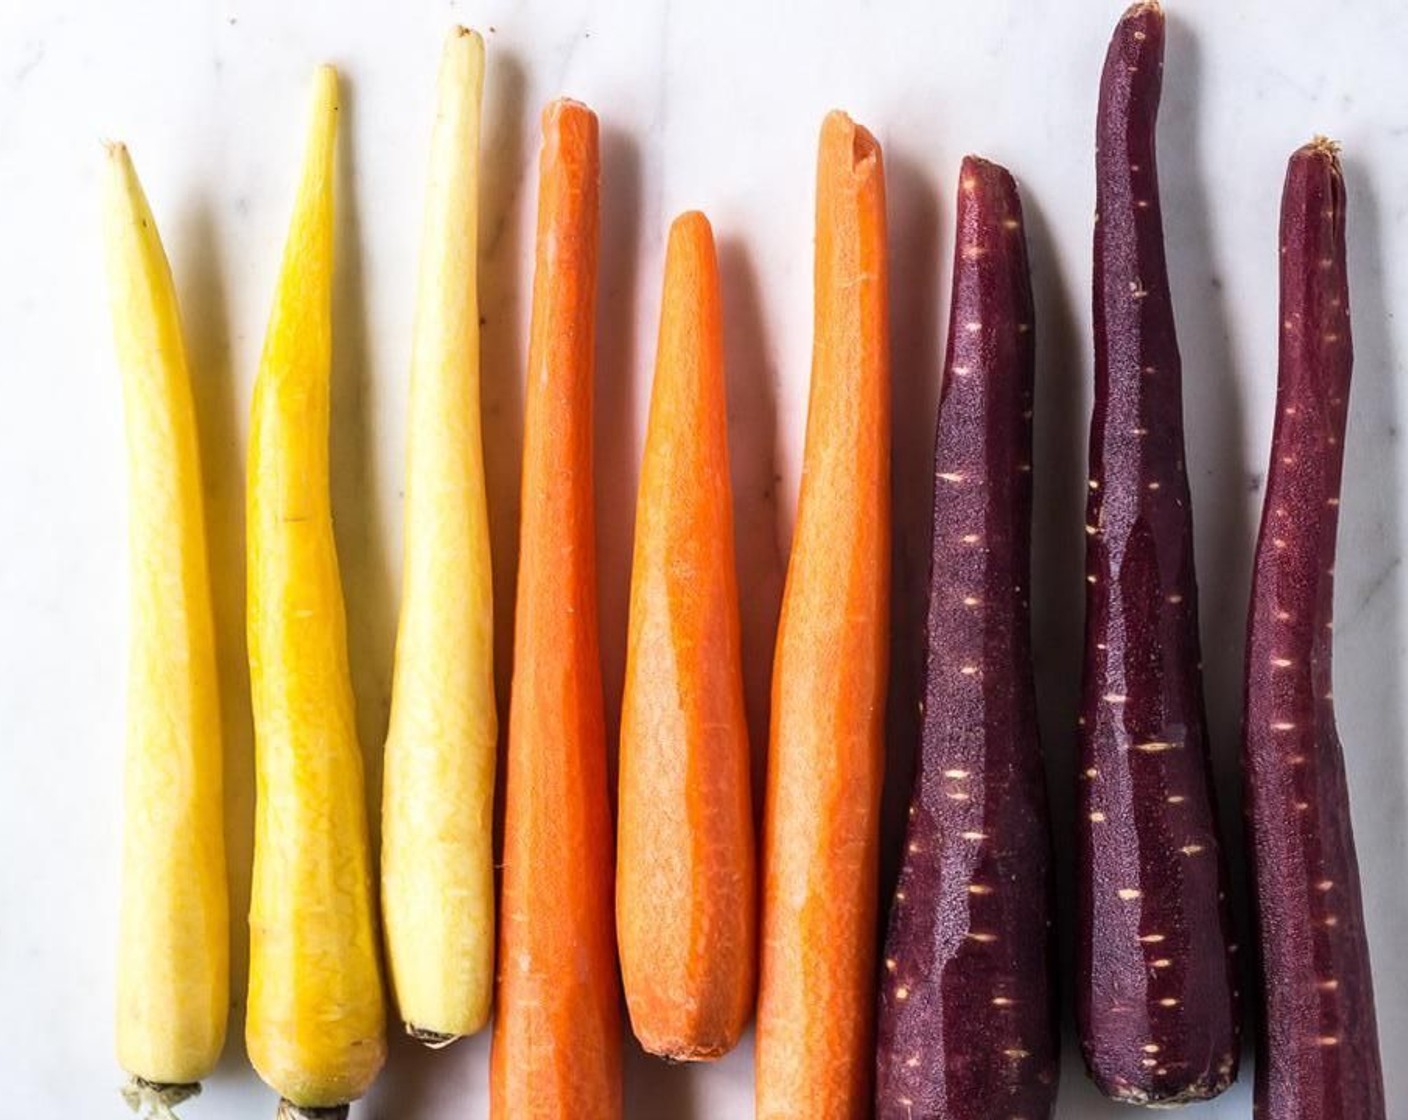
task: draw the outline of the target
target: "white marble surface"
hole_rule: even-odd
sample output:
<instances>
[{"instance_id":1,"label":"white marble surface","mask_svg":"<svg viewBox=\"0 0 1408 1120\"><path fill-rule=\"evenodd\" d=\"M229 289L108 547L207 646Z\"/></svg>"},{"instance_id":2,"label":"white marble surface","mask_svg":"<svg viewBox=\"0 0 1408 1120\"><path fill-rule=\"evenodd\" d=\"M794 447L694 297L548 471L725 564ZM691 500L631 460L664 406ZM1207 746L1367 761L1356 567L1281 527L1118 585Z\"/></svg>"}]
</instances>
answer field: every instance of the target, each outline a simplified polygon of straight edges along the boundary
<instances>
[{"instance_id":1,"label":"white marble surface","mask_svg":"<svg viewBox=\"0 0 1408 1120\"><path fill-rule=\"evenodd\" d=\"M124 483L120 401L99 269L95 184L102 136L130 142L167 242L187 321L205 450L220 624L235 911L247 892L251 790L250 737L242 638L242 470L247 402L292 193L310 67L325 59L342 67L346 89L335 388L335 496L362 735L374 761L384 727L397 592L405 375L434 71L442 35L452 19L484 28L488 42L483 275L485 400L502 637L510 617L537 109L559 92L586 99L602 115L605 167L598 408L603 642L610 713L618 706L634 476L647 397L664 232L673 212L703 206L714 220L723 259L751 719L763 729L771 637L794 505L809 353L812 177L817 127L826 108L845 106L883 140L889 174L896 407L898 633L896 754L907 750L914 629L925 567L927 475L957 159L971 149L1009 164L1025 188L1039 303L1037 614L1040 680L1064 854L1068 852L1071 731L1080 610L1081 505L1091 357L1088 301L1096 76L1119 3L1059 0L787 4L455 3L352 2L7 0L0 9L0 626L0 1070L6 1116L118 1117L111 1030L124 640ZM1174 0L1161 139L1165 210L1183 350L1211 709L1223 789L1233 788L1244 600L1274 391L1276 209L1285 156L1315 130L1346 143L1357 361L1343 516L1336 689L1354 796L1392 1116L1408 1118L1408 793L1405 789L1404 444L1408 281L1408 121L1401 90L1408 10L1395 1ZM485 1115L486 1045L479 1039L432 1056L397 1042L382 1080L354 1113L362 1120L422 1120ZM749 1045L710 1069L675 1069L629 1053L628 1114L644 1120L751 1116ZM271 1115L273 1098L246 1066L237 1001L226 1058L188 1120ZM1085 1084L1069 1039L1060 1117L1119 1117ZM1207 1120L1251 1115L1246 1080L1220 1102L1189 1113ZM235 923L237 993L245 936Z\"/></svg>"}]
</instances>

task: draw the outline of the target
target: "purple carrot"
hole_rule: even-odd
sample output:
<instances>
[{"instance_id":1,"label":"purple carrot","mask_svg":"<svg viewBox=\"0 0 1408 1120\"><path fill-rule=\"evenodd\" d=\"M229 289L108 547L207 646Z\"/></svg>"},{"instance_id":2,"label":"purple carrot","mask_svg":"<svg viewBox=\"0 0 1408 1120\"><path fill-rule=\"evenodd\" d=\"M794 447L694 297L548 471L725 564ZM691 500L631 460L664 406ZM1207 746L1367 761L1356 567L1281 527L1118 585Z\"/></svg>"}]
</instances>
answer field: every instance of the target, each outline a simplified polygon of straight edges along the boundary
<instances>
[{"instance_id":1,"label":"purple carrot","mask_svg":"<svg viewBox=\"0 0 1408 1120\"><path fill-rule=\"evenodd\" d=\"M1115 31L1102 73L1097 128L1097 206L1094 247L1095 398L1091 432L1088 516L1086 644L1080 725L1079 888L1077 1014L1084 1056L1092 1077L1105 1095L1128 1103L1169 1105L1215 1097L1235 1079L1239 1047L1238 998L1206 737L1190 498L1184 459L1180 365L1164 251L1154 148L1165 30L1161 6L1149 1L1128 8Z\"/></svg>"},{"instance_id":2,"label":"purple carrot","mask_svg":"<svg viewBox=\"0 0 1408 1120\"><path fill-rule=\"evenodd\" d=\"M1263 514L1256 554L1247 651L1243 767L1262 975L1260 1041L1255 1102L1261 1120L1383 1120L1385 1105L1370 967L1347 788L1331 693L1333 568L1352 357L1345 245L1345 192L1335 145L1319 137L1293 154L1289 163L1280 218L1281 328L1277 408Z\"/></svg>"},{"instance_id":3,"label":"purple carrot","mask_svg":"<svg viewBox=\"0 0 1408 1120\"><path fill-rule=\"evenodd\" d=\"M1031 666L1029 603L1033 310L1019 196L1009 173L997 165L969 156L961 168L951 314L935 449L936 476L922 746L901 872L890 918L879 1007L877 1113L880 1120L1048 1120L1054 1104L1058 1069L1050 965L1051 923L1050 832Z\"/></svg>"}]
</instances>

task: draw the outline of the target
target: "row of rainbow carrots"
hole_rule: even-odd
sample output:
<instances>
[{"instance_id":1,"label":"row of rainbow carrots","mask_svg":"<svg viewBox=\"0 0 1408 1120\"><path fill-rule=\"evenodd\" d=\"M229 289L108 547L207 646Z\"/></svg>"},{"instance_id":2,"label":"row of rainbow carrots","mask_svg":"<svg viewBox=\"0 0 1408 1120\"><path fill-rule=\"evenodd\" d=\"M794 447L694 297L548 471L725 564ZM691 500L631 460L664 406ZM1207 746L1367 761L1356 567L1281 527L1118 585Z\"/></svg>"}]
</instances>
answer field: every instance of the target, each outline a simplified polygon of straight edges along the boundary
<instances>
[{"instance_id":1,"label":"row of rainbow carrots","mask_svg":"<svg viewBox=\"0 0 1408 1120\"><path fill-rule=\"evenodd\" d=\"M581 103L556 101L543 112L500 910L495 922L493 823L496 739L488 524L480 438L476 272L478 141L484 43L476 33L455 29L442 63L412 362L403 598L384 779L380 915L391 991L408 1032L432 1047L493 1024L491 1095L494 1116L615 1116L621 1108L620 973L634 1030L647 1050L675 1060L709 1060L730 1051L759 1006L760 1115L791 1115L808 1100L850 1110L868 1095L878 835L889 609L889 399L883 170L876 140L840 112L824 121L818 171L817 332L803 490L777 648L761 974L758 892L733 537L719 281L712 230L702 213L682 214L670 229L656 371L640 485L621 737L619 818L614 856L598 646L591 435L600 163L597 117ZM334 1114L365 1093L386 1057L382 959L328 484L336 75L326 66L316 76L310 139L254 395L248 475L248 637L258 779L246 1036L249 1057L289 1117ZM110 283L129 427L133 604L117 1045L131 1104L160 1113L194 1094L223 1049L229 992L218 697L195 418L172 276L125 146L111 144L105 201Z\"/></svg>"},{"instance_id":2,"label":"row of rainbow carrots","mask_svg":"<svg viewBox=\"0 0 1408 1120\"><path fill-rule=\"evenodd\" d=\"M248 637L258 780L246 1036L249 1057L290 1118L344 1117L385 1061L384 963L405 1030L435 1048L494 1023L489 1097L493 1117L616 1117L622 1112L620 987L644 1049L674 1061L712 1060L732 1050L756 1010L756 1115L766 1119L869 1116L1050 1116L1057 1084L1049 821L1036 726L1029 629L1033 311L1019 192L1005 169L969 156L961 171L953 299L939 421L923 753L882 969L876 970L878 845L890 606L888 304L883 164L876 139L839 112L823 122L817 171L813 369L800 498L776 644L762 854L755 851L735 569L718 267L708 219L688 212L670 230L652 399L638 493L614 846L597 630L592 421L600 164L597 118L578 102L554 101L542 122L500 902L496 917L493 834L498 730L493 686L491 565L480 425L476 271L482 40L455 28L442 63L411 363L403 595L385 763L379 907L374 885L328 489L336 75L318 71L310 142L254 394L248 481ZM1082 712L1079 1020L1088 1068L1103 1093L1133 1103L1176 1104L1220 1094L1237 1075L1239 994L1203 730L1179 373L1153 163L1165 23L1156 0L1139 0L1120 21L1101 78L1096 235L1096 383L1089 513L1087 694ZM218 700L194 410L171 274L126 149L113 145L107 196L109 260L131 454L133 627L118 1035L130 1102L160 1115L193 1093L222 1051L230 995ZM1328 680L1328 643L1300 649L1310 617L1325 632L1349 370L1343 184L1333 144L1318 138L1292 156L1283 209L1283 417L1268 486L1268 517L1313 502L1296 532L1276 526L1259 558L1249 648L1270 648L1274 682L1249 661L1246 753L1252 836L1301 845L1280 863L1257 864L1262 954L1275 962L1261 997L1274 1017L1258 1097L1278 1119L1324 1088L1344 1114L1383 1115L1370 975L1330 699L1307 718L1292 684ZM1293 828L1276 800L1314 771L1297 813L1318 797L1326 824ZM1314 924L1328 965L1282 932ZM1293 1060L1309 1038L1320 1064Z\"/></svg>"}]
</instances>

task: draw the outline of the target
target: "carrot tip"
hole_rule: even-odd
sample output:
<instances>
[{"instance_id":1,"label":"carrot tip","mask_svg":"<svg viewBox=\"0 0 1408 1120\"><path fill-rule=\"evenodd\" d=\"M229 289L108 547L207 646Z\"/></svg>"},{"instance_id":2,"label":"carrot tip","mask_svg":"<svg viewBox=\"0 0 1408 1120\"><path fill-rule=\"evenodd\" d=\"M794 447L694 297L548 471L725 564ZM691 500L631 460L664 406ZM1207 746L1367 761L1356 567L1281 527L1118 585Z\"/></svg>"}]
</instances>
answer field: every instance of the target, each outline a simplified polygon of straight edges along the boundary
<instances>
[{"instance_id":1,"label":"carrot tip","mask_svg":"<svg viewBox=\"0 0 1408 1120\"><path fill-rule=\"evenodd\" d=\"M348 1120L351 1105L345 1104L328 1107L302 1107L294 1104L285 1098L281 1098L275 1120Z\"/></svg>"},{"instance_id":2,"label":"carrot tip","mask_svg":"<svg viewBox=\"0 0 1408 1120\"><path fill-rule=\"evenodd\" d=\"M698 226L701 230L711 229L711 225L707 216L703 211L692 209L679 213L672 223L672 228L687 229Z\"/></svg>"},{"instance_id":3,"label":"carrot tip","mask_svg":"<svg viewBox=\"0 0 1408 1120\"><path fill-rule=\"evenodd\" d=\"M1312 139L1302 150L1308 153L1327 156L1333 160L1337 158L1341 150L1341 144L1337 141L1317 133Z\"/></svg>"},{"instance_id":4,"label":"carrot tip","mask_svg":"<svg viewBox=\"0 0 1408 1120\"><path fill-rule=\"evenodd\" d=\"M1003 165L974 154L967 154L962 161L960 171L961 181L971 177L979 181L986 180L986 185L995 187L1011 185L1015 188L1015 181L1010 171Z\"/></svg>"},{"instance_id":5,"label":"carrot tip","mask_svg":"<svg viewBox=\"0 0 1408 1120\"><path fill-rule=\"evenodd\" d=\"M543 112L543 127L575 119L596 122L596 114L587 104L572 98L564 97L549 101Z\"/></svg>"},{"instance_id":6,"label":"carrot tip","mask_svg":"<svg viewBox=\"0 0 1408 1120\"><path fill-rule=\"evenodd\" d=\"M1160 19L1164 17L1164 12L1161 0L1138 0L1126 9L1123 19L1130 20L1147 15Z\"/></svg>"},{"instance_id":7,"label":"carrot tip","mask_svg":"<svg viewBox=\"0 0 1408 1120\"><path fill-rule=\"evenodd\" d=\"M880 145L872 133L862 126L856 125L852 148L853 170L869 174L880 158Z\"/></svg>"},{"instance_id":8,"label":"carrot tip","mask_svg":"<svg viewBox=\"0 0 1408 1120\"><path fill-rule=\"evenodd\" d=\"M159 1083L134 1075L121 1089L121 1096L132 1111L151 1120L176 1120L174 1110L180 1104L199 1095L202 1089L200 1082L184 1083Z\"/></svg>"},{"instance_id":9,"label":"carrot tip","mask_svg":"<svg viewBox=\"0 0 1408 1120\"><path fill-rule=\"evenodd\" d=\"M430 1049L435 1050L443 1049L459 1039L461 1035L440 1032L418 1027L408 1022L403 1025L408 1036Z\"/></svg>"},{"instance_id":10,"label":"carrot tip","mask_svg":"<svg viewBox=\"0 0 1408 1120\"><path fill-rule=\"evenodd\" d=\"M837 109L827 113L822 126L822 148L850 146L851 172L858 179L864 179L873 174L881 159L881 150L879 142L869 130L858 124L845 111Z\"/></svg>"},{"instance_id":11,"label":"carrot tip","mask_svg":"<svg viewBox=\"0 0 1408 1120\"><path fill-rule=\"evenodd\" d=\"M730 1052L732 1046L725 1044L716 1044L712 1045L690 1046L684 1045L659 1049L647 1048L647 1051L670 1065L687 1065L714 1062Z\"/></svg>"}]
</instances>

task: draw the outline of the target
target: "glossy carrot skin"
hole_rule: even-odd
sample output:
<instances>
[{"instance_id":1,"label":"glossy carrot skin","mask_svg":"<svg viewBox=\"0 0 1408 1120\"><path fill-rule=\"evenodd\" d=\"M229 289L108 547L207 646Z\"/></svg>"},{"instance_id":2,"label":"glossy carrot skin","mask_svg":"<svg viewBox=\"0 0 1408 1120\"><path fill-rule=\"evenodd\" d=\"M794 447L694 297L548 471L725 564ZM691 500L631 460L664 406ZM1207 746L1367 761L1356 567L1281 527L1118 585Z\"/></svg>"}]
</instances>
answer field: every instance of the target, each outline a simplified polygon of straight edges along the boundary
<instances>
[{"instance_id":1,"label":"glossy carrot skin","mask_svg":"<svg viewBox=\"0 0 1408 1120\"><path fill-rule=\"evenodd\" d=\"M970 156L961 168L948 342L936 436L934 509L922 742L901 871L891 911L879 1000L876 1113L882 1120L1046 1120L1056 1100L1058 1046L1052 978L1051 834L1032 671L1029 608L1034 314L1018 191L1007 170Z\"/></svg>"},{"instance_id":2,"label":"glossy carrot skin","mask_svg":"<svg viewBox=\"0 0 1408 1120\"><path fill-rule=\"evenodd\" d=\"M638 500L620 758L617 888L617 929L624 986L633 1029L646 1050L676 1060L714 1059L734 1047L752 1011L756 969L756 869L728 452L721 299L713 233L703 213L685 213L672 225L667 253L657 361Z\"/></svg>"},{"instance_id":3,"label":"glossy carrot skin","mask_svg":"<svg viewBox=\"0 0 1408 1120\"><path fill-rule=\"evenodd\" d=\"M1281 327L1277 409L1261 528L1256 554L1247 651L1243 758L1247 825L1259 940L1261 1014L1255 1100L1261 1120L1383 1120L1385 1105L1371 973L1345 771L1332 698L1333 570L1352 357L1345 245L1345 188L1334 146L1320 139L1296 151L1289 163L1281 210Z\"/></svg>"},{"instance_id":4,"label":"glossy carrot skin","mask_svg":"<svg viewBox=\"0 0 1408 1120\"><path fill-rule=\"evenodd\" d=\"M874 981L879 802L883 767L883 730L888 659L890 510L889 475L890 437L885 202L880 145L842 113L831 113L823 124L818 165L814 353L801 491L776 647L765 815L763 921L756 1055L756 1101L759 1120L848 1120L869 1115L872 1104Z\"/></svg>"},{"instance_id":5,"label":"glossy carrot skin","mask_svg":"<svg viewBox=\"0 0 1408 1120\"><path fill-rule=\"evenodd\" d=\"M1079 897L1077 1016L1086 1064L1102 1092L1127 1103L1173 1104L1212 1097L1232 1083L1238 1066L1239 1020L1225 900L1226 878L1218 834L1206 736L1190 498L1184 459L1180 366L1163 245L1155 156L1155 128L1162 76L1164 17L1157 3L1139 3L1127 10L1113 37L1102 76L1098 119L1094 294L1096 372L1087 519L1087 598L1078 827Z\"/></svg>"},{"instance_id":6,"label":"glossy carrot skin","mask_svg":"<svg viewBox=\"0 0 1408 1120\"><path fill-rule=\"evenodd\" d=\"M497 1000L491 1059L491 1116L498 1120L610 1120L621 1113L620 1011L612 904L613 859L598 641L592 455L593 345L599 229L599 136L596 116L581 104L558 100L543 114L537 247L528 367L514 672L509 731Z\"/></svg>"}]
</instances>

